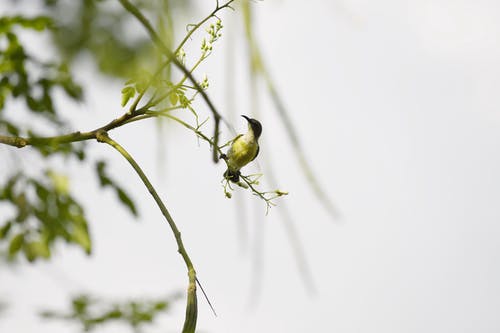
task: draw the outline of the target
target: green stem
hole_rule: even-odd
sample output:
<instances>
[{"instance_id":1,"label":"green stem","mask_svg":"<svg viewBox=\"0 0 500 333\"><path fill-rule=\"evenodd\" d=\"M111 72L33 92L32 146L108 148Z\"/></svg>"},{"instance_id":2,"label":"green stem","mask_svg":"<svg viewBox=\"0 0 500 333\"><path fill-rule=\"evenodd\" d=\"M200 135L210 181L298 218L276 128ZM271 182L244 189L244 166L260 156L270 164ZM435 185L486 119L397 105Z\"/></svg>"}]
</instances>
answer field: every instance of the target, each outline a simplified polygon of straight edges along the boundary
<instances>
[{"instance_id":1,"label":"green stem","mask_svg":"<svg viewBox=\"0 0 500 333\"><path fill-rule=\"evenodd\" d=\"M81 132L79 131L67 134L57 136L41 137L16 137L0 135L0 143L20 148L27 146L37 146L56 145L88 140L97 138L97 133L100 131L107 131L121 126L129 122L134 118L145 113L143 111L130 114L127 113L103 126L94 130L87 132Z\"/></svg>"},{"instance_id":2,"label":"green stem","mask_svg":"<svg viewBox=\"0 0 500 333\"><path fill-rule=\"evenodd\" d=\"M206 17L195 25L192 25L192 27L184 38L174 52L174 54L177 54L183 46L189 39L194 32L201 26L211 18L215 16L218 11L222 9L227 7L232 8L230 5L235 0L231 0L227 2L224 5L220 6L217 4L216 8Z\"/></svg>"},{"instance_id":3,"label":"green stem","mask_svg":"<svg viewBox=\"0 0 500 333\"><path fill-rule=\"evenodd\" d=\"M231 8L230 5L234 0L231 0L221 6L217 5L215 9L207 16L202 20L196 24L192 25L192 27L178 46L174 51L173 54L175 57L181 49L189 39L196 30L197 30L210 19L213 17L215 17L217 12L224 8L229 7ZM161 72L171 61L170 58L163 62L146 86L140 93L131 106L129 111L130 113L134 112L137 108L138 104L143 97L147 90L151 85L153 81ZM156 100L163 100L169 94L164 94L162 98ZM194 68L190 69L192 74L194 70L198 64L196 64ZM183 82L188 78L185 76L182 82ZM148 107L150 106L148 102Z\"/></svg>"},{"instance_id":4,"label":"green stem","mask_svg":"<svg viewBox=\"0 0 500 333\"><path fill-rule=\"evenodd\" d=\"M198 129L192 126L179 118L167 113L163 113L159 114L155 112L149 112L145 114L147 115L156 116L162 116L173 120L177 122L193 132L202 139L211 145L213 150L217 152L219 155L223 153L220 147L217 146L214 141L209 138L202 132Z\"/></svg>"},{"instance_id":5,"label":"green stem","mask_svg":"<svg viewBox=\"0 0 500 333\"><path fill-rule=\"evenodd\" d=\"M130 164L136 172L154 199L163 215L167 221L174 235L178 247L178 251L182 257L186 265L188 272L189 282L187 292L187 297L186 316L182 333L191 333L195 331L197 318L196 278L196 273L191 260L184 247L180 232L166 207L151 183L141 168L129 153L120 145L115 141L109 137L106 131L98 131L96 134L97 141L106 143L118 151Z\"/></svg>"},{"instance_id":6,"label":"green stem","mask_svg":"<svg viewBox=\"0 0 500 333\"><path fill-rule=\"evenodd\" d=\"M178 60L173 52L165 45L148 20L134 5L127 0L119 0L123 7L130 13L137 18L137 19L144 27L147 31L151 39L154 43L177 68L186 75L195 87L197 91L201 94L207 105L212 113L214 120L214 141L217 146L219 139L219 124L222 118L221 114L217 110L211 100L190 71L182 62ZM213 152L213 161L218 163L219 156L215 150Z\"/></svg>"}]
</instances>

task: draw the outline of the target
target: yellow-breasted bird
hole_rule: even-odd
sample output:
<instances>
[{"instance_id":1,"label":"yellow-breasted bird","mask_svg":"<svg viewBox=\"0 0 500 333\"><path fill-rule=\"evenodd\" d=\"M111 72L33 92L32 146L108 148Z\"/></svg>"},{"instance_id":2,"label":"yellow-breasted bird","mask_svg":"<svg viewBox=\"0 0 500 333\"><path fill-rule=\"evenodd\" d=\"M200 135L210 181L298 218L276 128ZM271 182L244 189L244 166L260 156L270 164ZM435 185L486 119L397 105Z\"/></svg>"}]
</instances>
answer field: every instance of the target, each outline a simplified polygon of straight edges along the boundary
<instances>
[{"instance_id":1,"label":"yellow-breasted bird","mask_svg":"<svg viewBox=\"0 0 500 333\"><path fill-rule=\"evenodd\" d=\"M248 123L248 131L244 134L239 134L234 138L226 155L220 156L227 161L228 168L224 174L224 178L236 183L239 181L240 173L240 169L256 158L259 152L259 147L258 140L262 132L262 126L260 122L255 119L250 118L244 115L241 116L246 119Z\"/></svg>"}]
</instances>

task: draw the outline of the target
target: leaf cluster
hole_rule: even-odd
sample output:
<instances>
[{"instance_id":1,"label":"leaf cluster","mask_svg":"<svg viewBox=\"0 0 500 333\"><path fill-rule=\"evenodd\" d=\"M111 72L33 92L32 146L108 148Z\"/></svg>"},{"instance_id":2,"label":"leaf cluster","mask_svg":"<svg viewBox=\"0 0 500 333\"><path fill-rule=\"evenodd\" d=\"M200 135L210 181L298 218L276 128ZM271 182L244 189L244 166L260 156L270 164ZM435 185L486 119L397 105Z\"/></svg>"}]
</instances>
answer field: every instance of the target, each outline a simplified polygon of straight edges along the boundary
<instances>
[{"instance_id":1,"label":"leaf cluster","mask_svg":"<svg viewBox=\"0 0 500 333\"><path fill-rule=\"evenodd\" d=\"M51 250L58 240L77 245L83 249L87 254L91 254L91 243L88 228L88 223L82 207L69 192L68 179L64 176L48 170L42 180L38 177L31 177L19 172L7 180L0 192L0 202L10 206L13 214L2 222L0 229L0 240L8 242L7 257L12 260L22 253L30 262L42 258L46 259L50 258Z\"/></svg>"},{"instance_id":2,"label":"leaf cluster","mask_svg":"<svg viewBox=\"0 0 500 333\"><path fill-rule=\"evenodd\" d=\"M0 49L0 113L5 107L9 97L23 99L29 110L59 127L65 124L57 113L54 106L53 95L55 89L60 88L72 99L77 101L83 99L83 91L80 85L73 80L67 63L63 61L45 62L41 60L35 55L35 51L31 50L23 44L18 36L17 27L34 30L39 32L53 29L53 21L47 16L38 16L31 18L20 16L0 17L0 45L6 45ZM4 123L11 134L19 133L19 126L5 120Z\"/></svg>"},{"instance_id":3,"label":"leaf cluster","mask_svg":"<svg viewBox=\"0 0 500 333\"><path fill-rule=\"evenodd\" d=\"M55 45L68 61L72 61L82 54L91 55L90 60L94 62L102 73L112 77L118 77L125 78L135 74L136 70L147 65L156 53L148 38L141 34L137 35L133 33L131 27L135 27L133 20L120 6L112 6L111 1L99 0L87 0L83 1L52 1L50 8L53 17L58 19L58 23L53 35L53 40ZM144 9L150 9L154 14L153 1L144 1Z\"/></svg>"},{"instance_id":4,"label":"leaf cluster","mask_svg":"<svg viewBox=\"0 0 500 333\"><path fill-rule=\"evenodd\" d=\"M65 25L78 23L73 21L60 21L63 16L56 18L56 13L69 5L56 1L48 1L46 5L55 10L47 12L53 17L46 15L36 15L31 17L18 15L0 17L0 135L7 134L15 137L25 135L36 143L38 139L47 135L35 126L42 125L44 131L50 130L54 134L63 134L70 125L57 108L55 103L56 93L61 90L69 99L77 102L84 99L83 87L74 80L71 68L71 58L64 55L70 50L59 43L59 54L46 61L42 60L40 53L23 37L26 32L34 32L36 36L48 35L54 41L58 41L61 35L73 31ZM78 245L90 254L91 246L84 210L78 200L68 192L62 191L53 182L55 173L51 172L40 173L36 176L28 176L25 169L17 169L12 177L5 175L4 183L0 185L0 201L4 203L2 209L14 211L14 217L2 213L0 219L0 246L4 245L5 251L0 252L12 260L22 253L30 261L40 258L49 258L51 250L58 239ZM55 139L32 145L43 157L75 157L80 161L86 160L86 145L82 142L65 142ZM96 174L101 185L114 189L120 202L125 205L135 217L138 212L133 201L123 188L105 172L105 164L98 162L96 166ZM95 8L97 1L76 1L71 3L71 8L83 8L86 14L91 14L94 9L100 18L105 14ZM14 100L24 101L29 121L22 123L19 111L13 108ZM85 17L80 19L79 35L88 33L88 38L93 38L92 27L85 28ZM49 171L50 159L45 159L41 165ZM78 52L84 50L85 44L78 44Z\"/></svg>"},{"instance_id":5,"label":"leaf cluster","mask_svg":"<svg viewBox=\"0 0 500 333\"><path fill-rule=\"evenodd\" d=\"M134 202L124 189L113 180L106 170L107 165L106 162L101 160L96 163L96 172L98 176L101 187L108 187L112 188L115 192L119 200L124 206L128 208L131 213L137 217L138 213L136 206Z\"/></svg>"},{"instance_id":6,"label":"leaf cluster","mask_svg":"<svg viewBox=\"0 0 500 333\"><path fill-rule=\"evenodd\" d=\"M178 295L167 297L161 299L141 300L130 300L120 303L116 303L103 301L85 294L74 297L71 302L71 307L68 313L62 313L54 311L45 311L41 313L41 317L53 319L61 319L71 321L75 321L81 324L85 331L90 331L105 324L116 322L122 322L128 324L134 331L138 331L143 325L153 323L156 318L170 310L172 303L179 298Z\"/></svg>"}]
</instances>

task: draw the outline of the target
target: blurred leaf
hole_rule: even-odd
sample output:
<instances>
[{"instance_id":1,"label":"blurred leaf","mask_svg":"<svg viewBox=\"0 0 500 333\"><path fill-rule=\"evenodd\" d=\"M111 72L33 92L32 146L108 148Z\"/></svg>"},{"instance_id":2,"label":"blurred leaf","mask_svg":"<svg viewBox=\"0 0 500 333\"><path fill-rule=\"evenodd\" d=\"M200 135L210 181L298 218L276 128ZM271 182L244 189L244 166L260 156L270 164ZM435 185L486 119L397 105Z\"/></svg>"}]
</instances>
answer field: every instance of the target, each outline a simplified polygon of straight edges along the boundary
<instances>
[{"instance_id":1,"label":"blurred leaf","mask_svg":"<svg viewBox=\"0 0 500 333\"><path fill-rule=\"evenodd\" d=\"M23 250L27 258L30 262L40 257L46 259L50 258L50 250L47 243L43 241L34 241L36 242L32 242L24 243Z\"/></svg>"},{"instance_id":2,"label":"blurred leaf","mask_svg":"<svg viewBox=\"0 0 500 333\"><path fill-rule=\"evenodd\" d=\"M60 193L65 195L69 193L69 178L65 175L64 175L51 170L47 172L47 175L51 181L53 186L56 191Z\"/></svg>"},{"instance_id":3,"label":"blurred leaf","mask_svg":"<svg viewBox=\"0 0 500 333\"><path fill-rule=\"evenodd\" d=\"M180 298L178 293L171 296L156 300L130 300L119 303L102 301L88 295L81 295L77 296L72 299L70 312L44 311L40 312L40 316L50 319L56 319L79 322L85 330L92 330L105 324L119 321L124 322L133 327L136 331L146 324L151 323L160 315L169 311L172 302Z\"/></svg>"},{"instance_id":4,"label":"blurred leaf","mask_svg":"<svg viewBox=\"0 0 500 333\"><path fill-rule=\"evenodd\" d=\"M118 197L121 203L128 207L131 212L134 216L137 216L138 214L136 207L134 203L124 190L119 187L116 187L116 191L118 195Z\"/></svg>"},{"instance_id":5,"label":"blurred leaf","mask_svg":"<svg viewBox=\"0 0 500 333\"><path fill-rule=\"evenodd\" d=\"M22 26L24 28L33 29L39 31L49 28L53 28L53 21L50 17L46 16L38 16L30 18L19 15L14 16L8 16L0 17L0 34L5 33L11 30L13 26L18 25Z\"/></svg>"},{"instance_id":6,"label":"blurred leaf","mask_svg":"<svg viewBox=\"0 0 500 333\"><path fill-rule=\"evenodd\" d=\"M54 32L54 23L52 18L45 16L26 17L18 15L0 17L0 130L4 126L11 135L19 135L20 129L24 127L26 131L30 132L31 122L23 126L19 124L3 119L1 112L8 104L11 99L23 99L30 111L47 120L52 124L55 131L60 132L64 129L65 122L57 113L54 101L54 93L57 88L62 88L71 99L81 100L83 96L83 90L73 79L68 65L64 61L58 64L56 60L46 62L39 59L36 50L31 54L29 44L24 45L24 41L17 36L22 34L22 29L29 29L39 31L50 29L50 33ZM71 148L64 150L56 149L41 152L45 156L55 152L68 154ZM14 29L16 26L21 29Z\"/></svg>"},{"instance_id":7,"label":"blurred leaf","mask_svg":"<svg viewBox=\"0 0 500 333\"><path fill-rule=\"evenodd\" d=\"M54 31L54 41L59 50L70 62L80 54L84 52L95 62L100 71L104 74L116 77L132 77L142 67L151 66L150 60L154 57L157 51L146 36L139 38L125 34L133 19L119 6L100 6L101 1L91 0L84 1L55 1L51 9L51 15L57 19L57 27Z\"/></svg>"},{"instance_id":8,"label":"blurred leaf","mask_svg":"<svg viewBox=\"0 0 500 333\"><path fill-rule=\"evenodd\" d=\"M3 240L8 234L11 228L12 224L12 222L8 221L7 223L0 228L0 240Z\"/></svg>"},{"instance_id":9,"label":"blurred leaf","mask_svg":"<svg viewBox=\"0 0 500 333\"><path fill-rule=\"evenodd\" d=\"M114 189L120 202L126 207L127 207L132 214L137 217L138 213L135 203L122 187L116 184L116 182L109 177L106 171L107 164L103 161L98 161L96 164L96 170L99 180L101 186L106 187L108 186Z\"/></svg>"},{"instance_id":10,"label":"blurred leaf","mask_svg":"<svg viewBox=\"0 0 500 333\"><path fill-rule=\"evenodd\" d=\"M11 239L8 251L9 257L14 257L17 252L22 248L24 241L24 234L22 233L20 234L18 234Z\"/></svg>"},{"instance_id":11,"label":"blurred leaf","mask_svg":"<svg viewBox=\"0 0 500 333\"><path fill-rule=\"evenodd\" d=\"M79 296L78 296L72 300L72 306L73 310L76 315L80 316L86 313L87 311L88 306L91 301L89 296L85 295L81 295Z\"/></svg>"},{"instance_id":12,"label":"blurred leaf","mask_svg":"<svg viewBox=\"0 0 500 333\"><path fill-rule=\"evenodd\" d=\"M179 100L179 97L176 92L172 92L169 96L169 99L172 106L175 106Z\"/></svg>"},{"instance_id":13,"label":"blurred leaf","mask_svg":"<svg viewBox=\"0 0 500 333\"><path fill-rule=\"evenodd\" d=\"M73 226L73 231L71 234L72 240L76 243L80 245L85 250L87 254L91 254L91 243L87 229L77 224Z\"/></svg>"},{"instance_id":14,"label":"blurred leaf","mask_svg":"<svg viewBox=\"0 0 500 333\"><path fill-rule=\"evenodd\" d=\"M0 239L9 243L8 258L13 259L18 253L23 253L29 261L50 257L50 249L58 239L81 246L87 253L91 253L91 242L83 209L71 195L69 191L69 186L59 174L53 171L47 171L38 179L28 177L20 172L8 179L4 187L0 186L0 200L14 208L14 212L11 218L6 217L8 222L0 228ZM23 252L19 252L22 247Z\"/></svg>"},{"instance_id":15,"label":"blurred leaf","mask_svg":"<svg viewBox=\"0 0 500 333\"><path fill-rule=\"evenodd\" d=\"M135 88L130 86L126 86L121 90L122 94L122 98L121 105L123 107L128 103L129 99L133 98L135 94Z\"/></svg>"},{"instance_id":16,"label":"blurred leaf","mask_svg":"<svg viewBox=\"0 0 500 333\"><path fill-rule=\"evenodd\" d=\"M10 122L0 119L0 129L2 129L2 128L7 131L8 134L15 136L19 136L19 134L20 132L18 127ZM1 110L1 106L0 104L0 108Z\"/></svg>"}]
</instances>

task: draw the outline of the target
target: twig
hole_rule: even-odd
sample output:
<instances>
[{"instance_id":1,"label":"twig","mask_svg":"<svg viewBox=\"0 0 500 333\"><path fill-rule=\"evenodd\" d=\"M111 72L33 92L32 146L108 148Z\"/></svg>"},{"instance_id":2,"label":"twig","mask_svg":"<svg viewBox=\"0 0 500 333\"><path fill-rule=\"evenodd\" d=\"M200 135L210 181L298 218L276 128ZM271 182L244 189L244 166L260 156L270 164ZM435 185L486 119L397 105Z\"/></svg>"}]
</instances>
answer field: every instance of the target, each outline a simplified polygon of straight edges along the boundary
<instances>
[{"instance_id":1,"label":"twig","mask_svg":"<svg viewBox=\"0 0 500 333\"><path fill-rule=\"evenodd\" d=\"M191 27L192 25L192 29L188 30L187 34L181 42L174 52L174 54L177 54L192 35L195 31L211 18L216 16L216 13L222 9L227 8L233 8L229 5L235 0L231 0L220 6L217 0L216 7L207 17L206 17L202 20L196 24L190 24Z\"/></svg>"},{"instance_id":2,"label":"twig","mask_svg":"<svg viewBox=\"0 0 500 333\"><path fill-rule=\"evenodd\" d=\"M195 331L197 318L196 280L197 281L195 269L182 241L181 234L169 212L161 199L142 169L127 151L115 141L108 136L107 132L101 130L96 133L96 141L105 143L111 146L119 152L130 164L136 172L154 199L163 215L167 221L174 235L178 247L178 251L182 257L187 267L189 280L187 295L186 315L182 333L191 333Z\"/></svg>"},{"instance_id":3,"label":"twig","mask_svg":"<svg viewBox=\"0 0 500 333\"><path fill-rule=\"evenodd\" d=\"M214 118L214 140L216 146L219 140L219 127L222 116L217 110L208 96L190 71L176 58L175 53L168 49L145 16L131 3L127 0L119 0L123 7L139 20L139 22L144 26L153 42L177 68L183 72L189 79L205 101L211 111ZM214 162L217 163L220 157L214 149L212 157Z\"/></svg>"},{"instance_id":4,"label":"twig","mask_svg":"<svg viewBox=\"0 0 500 333\"><path fill-rule=\"evenodd\" d=\"M95 139L98 132L101 131L108 131L121 126L134 118L143 114L145 112L136 112L132 114L127 113L103 126L88 132L82 132L78 131L71 133L57 136L41 137L17 137L0 135L0 143L20 148L28 146L33 146L56 145Z\"/></svg>"},{"instance_id":5,"label":"twig","mask_svg":"<svg viewBox=\"0 0 500 333\"><path fill-rule=\"evenodd\" d=\"M225 8L233 8L229 5L235 0L231 0L219 7L218 1L216 8L212 12L199 22L196 24L191 24L192 27L181 42L173 52L174 58L179 52L195 31L198 29L210 19L213 17L216 17L216 13L221 10ZM144 88L136 98L131 106L129 111L130 113L134 112L137 108L138 104L154 80L161 72L171 61L171 57L167 57L169 58L161 64L153 76L148 82ZM165 98L170 94L163 94L161 98L156 98L157 101ZM146 103L146 108L151 107L150 102ZM186 77L180 82L184 82L187 77ZM189 72L193 73L194 68ZM196 87L191 87L191 88L196 90Z\"/></svg>"}]
</instances>

